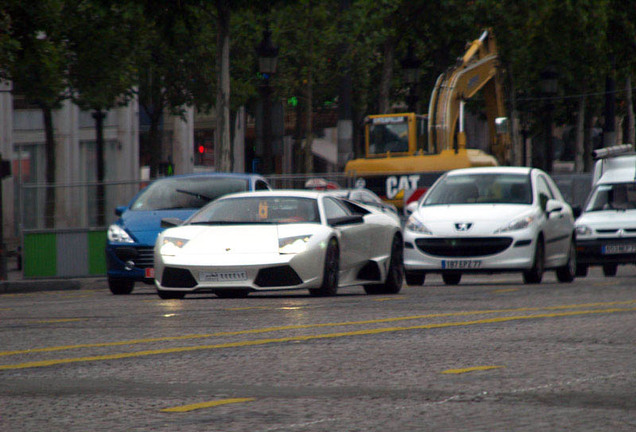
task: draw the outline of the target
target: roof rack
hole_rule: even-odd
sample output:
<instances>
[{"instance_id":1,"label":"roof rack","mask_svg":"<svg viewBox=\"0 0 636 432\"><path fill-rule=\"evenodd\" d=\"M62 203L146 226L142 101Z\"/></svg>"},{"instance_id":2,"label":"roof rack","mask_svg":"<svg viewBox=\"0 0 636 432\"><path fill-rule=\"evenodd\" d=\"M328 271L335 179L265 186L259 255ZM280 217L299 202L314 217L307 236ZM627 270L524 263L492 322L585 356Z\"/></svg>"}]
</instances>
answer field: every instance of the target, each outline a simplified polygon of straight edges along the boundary
<instances>
[{"instance_id":1,"label":"roof rack","mask_svg":"<svg viewBox=\"0 0 636 432\"><path fill-rule=\"evenodd\" d=\"M594 159L602 159L620 155L634 151L633 144L622 144L624 145L619 145L597 149L593 151L593 155Z\"/></svg>"}]
</instances>

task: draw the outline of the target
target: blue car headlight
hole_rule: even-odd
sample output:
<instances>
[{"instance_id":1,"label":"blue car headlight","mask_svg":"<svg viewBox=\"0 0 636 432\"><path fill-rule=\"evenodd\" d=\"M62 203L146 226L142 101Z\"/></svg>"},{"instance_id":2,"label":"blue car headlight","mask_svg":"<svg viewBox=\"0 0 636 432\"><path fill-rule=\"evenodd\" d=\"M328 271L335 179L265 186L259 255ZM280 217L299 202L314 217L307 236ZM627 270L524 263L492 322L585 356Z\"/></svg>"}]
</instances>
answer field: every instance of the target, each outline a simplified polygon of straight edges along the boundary
<instances>
[{"instance_id":1,"label":"blue car headlight","mask_svg":"<svg viewBox=\"0 0 636 432\"><path fill-rule=\"evenodd\" d=\"M107 233L107 238L110 242L117 243L134 243L134 241L126 231L124 228L116 224L114 224L109 226Z\"/></svg>"},{"instance_id":2,"label":"blue car headlight","mask_svg":"<svg viewBox=\"0 0 636 432\"><path fill-rule=\"evenodd\" d=\"M279 254L296 254L301 253L307 250L307 245L312 235L302 235L300 236L295 236L291 237L279 238Z\"/></svg>"}]
</instances>

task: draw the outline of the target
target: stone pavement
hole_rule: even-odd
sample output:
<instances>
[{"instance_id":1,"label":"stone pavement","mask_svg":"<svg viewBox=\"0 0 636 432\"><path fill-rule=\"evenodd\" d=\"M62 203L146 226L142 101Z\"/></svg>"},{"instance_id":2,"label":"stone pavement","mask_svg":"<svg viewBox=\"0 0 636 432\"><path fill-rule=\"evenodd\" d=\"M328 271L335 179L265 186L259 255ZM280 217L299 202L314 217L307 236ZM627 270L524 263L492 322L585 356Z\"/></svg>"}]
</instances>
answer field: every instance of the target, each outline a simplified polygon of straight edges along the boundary
<instances>
[{"instance_id":1,"label":"stone pavement","mask_svg":"<svg viewBox=\"0 0 636 432\"><path fill-rule=\"evenodd\" d=\"M9 259L7 265L7 280L0 282L0 295L5 294L25 293L43 291L79 290L83 288L103 288L107 289L106 277L58 278L24 278L21 270L17 270L17 262L13 259Z\"/></svg>"}]
</instances>

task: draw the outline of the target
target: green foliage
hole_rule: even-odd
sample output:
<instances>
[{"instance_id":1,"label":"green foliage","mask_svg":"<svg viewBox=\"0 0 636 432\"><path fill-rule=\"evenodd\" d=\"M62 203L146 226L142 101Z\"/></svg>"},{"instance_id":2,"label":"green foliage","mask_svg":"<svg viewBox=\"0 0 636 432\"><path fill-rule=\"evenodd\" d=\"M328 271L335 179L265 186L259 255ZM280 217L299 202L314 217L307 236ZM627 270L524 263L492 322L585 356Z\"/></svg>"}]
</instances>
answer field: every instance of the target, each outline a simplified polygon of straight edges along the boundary
<instances>
[{"instance_id":1,"label":"green foliage","mask_svg":"<svg viewBox=\"0 0 636 432\"><path fill-rule=\"evenodd\" d=\"M310 79L313 90L313 107L319 107L336 95L338 86L337 61L338 46L340 42L337 31L337 22L338 2L334 0L326 1L300 0L296 2L288 2L272 12L272 21L273 38L279 47L279 58L278 71L274 84L281 98L297 97L302 105L306 105L306 90Z\"/></svg>"},{"instance_id":2,"label":"green foliage","mask_svg":"<svg viewBox=\"0 0 636 432\"><path fill-rule=\"evenodd\" d=\"M169 0L138 0L142 7L145 20L145 36L137 66L140 80L139 95L140 102L148 112L157 115L166 107L176 114L181 113L182 107L189 104L210 104L213 99L214 65L214 44L210 43L212 39L211 32L215 23L205 0L187 0L176 2Z\"/></svg>"},{"instance_id":3,"label":"green foliage","mask_svg":"<svg viewBox=\"0 0 636 432\"><path fill-rule=\"evenodd\" d=\"M267 25L272 29L274 43L280 47L278 72L272 81L279 99L297 98L299 108L307 104L308 88L312 89L313 110L337 100L340 72L348 70L353 81L353 105L358 119L376 109L381 83L385 44L394 50L391 101L403 103L407 88L401 76L400 60L406 55L407 46L412 43L417 57L422 60L418 97L425 112L435 79L464 53L466 43L478 37L484 28L493 28L500 50L502 63L512 79L508 88L526 112L539 114L545 103L540 92L540 72L550 65L558 69L559 97L555 102L560 121L571 122L577 95L590 95L588 107L598 114L602 109L605 78L615 69L618 82L636 71L636 0L470 0L348 0L349 7L342 10L343 0L277 0L259 4L245 0L222 3L203 0L3 0L0 17L0 47L1 77L14 80L16 90L33 102L52 107L71 94L83 109L104 109L126 101L137 88L140 104L156 116L166 108L178 114L184 105L192 104L205 111L216 104L216 64L217 8L221 3L231 6L230 49L231 105L233 110L258 97L259 78L255 50Z\"/></svg>"},{"instance_id":4,"label":"green foliage","mask_svg":"<svg viewBox=\"0 0 636 432\"><path fill-rule=\"evenodd\" d=\"M68 24L64 30L67 36L68 48L71 52L68 67L69 80L74 100L80 107L86 110L105 111L117 105L126 104L132 95L134 86L137 81L138 72L136 62L143 54L140 49L144 36L141 9L137 4L126 2L67 0L64 6L64 15Z\"/></svg>"},{"instance_id":5,"label":"green foliage","mask_svg":"<svg viewBox=\"0 0 636 432\"><path fill-rule=\"evenodd\" d=\"M65 97L68 84L66 74L66 62L68 51L63 35L62 0L44 0L31 3L18 0L6 0L2 12L1 19L8 30L0 39L0 58L3 64L3 77L13 81L15 89L26 96L32 102L44 107L57 107Z\"/></svg>"}]
</instances>

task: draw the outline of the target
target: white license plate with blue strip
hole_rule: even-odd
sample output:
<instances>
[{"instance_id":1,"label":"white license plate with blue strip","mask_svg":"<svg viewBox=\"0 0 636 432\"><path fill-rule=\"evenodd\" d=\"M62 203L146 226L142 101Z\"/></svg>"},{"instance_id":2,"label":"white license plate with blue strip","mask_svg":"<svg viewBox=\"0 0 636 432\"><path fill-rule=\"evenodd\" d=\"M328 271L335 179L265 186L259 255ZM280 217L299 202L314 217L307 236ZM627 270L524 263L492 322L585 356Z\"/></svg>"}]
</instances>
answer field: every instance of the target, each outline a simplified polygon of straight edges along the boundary
<instances>
[{"instance_id":1,"label":"white license plate with blue strip","mask_svg":"<svg viewBox=\"0 0 636 432\"><path fill-rule=\"evenodd\" d=\"M477 269L481 268L482 261L478 260L442 260L442 269L453 270L464 270Z\"/></svg>"}]
</instances>

